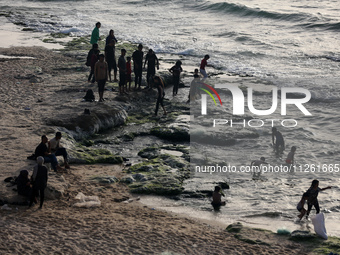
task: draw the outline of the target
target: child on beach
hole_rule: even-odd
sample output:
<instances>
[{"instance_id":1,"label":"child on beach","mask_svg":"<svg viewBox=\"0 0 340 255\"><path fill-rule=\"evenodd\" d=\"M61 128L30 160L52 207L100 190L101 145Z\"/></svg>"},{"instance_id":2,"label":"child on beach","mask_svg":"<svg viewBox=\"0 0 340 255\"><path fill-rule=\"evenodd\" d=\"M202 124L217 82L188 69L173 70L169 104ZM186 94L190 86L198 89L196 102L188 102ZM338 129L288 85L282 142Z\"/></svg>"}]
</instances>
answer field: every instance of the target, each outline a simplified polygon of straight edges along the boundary
<instances>
[{"instance_id":1,"label":"child on beach","mask_svg":"<svg viewBox=\"0 0 340 255\"><path fill-rule=\"evenodd\" d=\"M313 206L314 206L316 210L316 214L320 213L320 209L317 197L318 197L318 193L327 189L331 189L331 186L324 188L323 189L319 188L319 181L317 180L313 180L312 183L311 187L309 188L305 194L306 194L308 207L306 217L308 217L311 210Z\"/></svg>"},{"instance_id":2,"label":"child on beach","mask_svg":"<svg viewBox=\"0 0 340 255\"><path fill-rule=\"evenodd\" d=\"M195 78L199 78L200 77L198 73L198 69L196 69L198 68L194 69L194 73L193 77Z\"/></svg>"},{"instance_id":3,"label":"child on beach","mask_svg":"<svg viewBox=\"0 0 340 255\"><path fill-rule=\"evenodd\" d=\"M297 210L301 213L298 216L299 219L301 220L304 215L305 215L306 211L304 208L305 201L308 199L308 194L306 193L304 193L299 203L298 202L296 209L297 207Z\"/></svg>"},{"instance_id":4,"label":"child on beach","mask_svg":"<svg viewBox=\"0 0 340 255\"><path fill-rule=\"evenodd\" d=\"M173 75L173 83L174 81L173 90L173 96L176 96L178 92L178 90L180 79L180 74L183 70L181 66L182 64L182 63L179 59L174 66L170 69L169 70Z\"/></svg>"},{"instance_id":5,"label":"child on beach","mask_svg":"<svg viewBox=\"0 0 340 255\"><path fill-rule=\"evenodd\" d=\"M100 102L104 101L103 94L104 94L105 84L108 79L108 66L106 62L104 61L105 57L104 54L100 54L99 56L99 60L95 65L95 78L98 84L98 86L99 102Z\"/></svg>"},{"instance_id":6,"label":"child on beach","mask_svg":"<svg viewBox=\"0 0 340 255\"><path fill-rule=\"evenodd\" d=\"M95 65L98 60L100 51L98 49L94 49L93 53L91 57L90 66L91 68L90 73L88 78L88 82L94 83L95 81L94 69ZM92 81L91 79L92 77Z\"/></svg>"},{"instance_id":7,"label":"child on beach","mask_svg":"<svg viewBox=\"0 0 340 255\"><path fill-rule=\"evenodd\" d=\"M269 163L265 162L265 158L263 157L261 157L260 160L255 160L251 162L251 167L253 174L253 178L259 178L262 172L262 166L263 164L267 164Z\"/></svg>"},{"instance_id":8,"label":"child on beach","mask_svg":"<svg viewBox=\"0 0 340 255\"><path fill-rule=\"evenodd\" d=\"M18 194L29 198L31 197L32 190L31 183L28 177L29 174L27 170L21 170L19 175L16 179L17 187Z\"/></svg>"},{"instance_id":9,"label":"child on beach","mask_svg":"<svg viewBox=\"0 0 340 255\"><path fill-rule=\"evenodd\" d=\"M213 199L212 203L211 203L215 210L217 210L221 207L219 206L225 206L226 204L226 203L224 200L222 203L221 198L223 195L224 197L224 193L222 192L220 187L219 186L215 186L215 188L212 196L213 198Z\"/></svg>"},{"instance_id":10,"label":"child on beach","mask_svg":"<svg viewBox=\"0 0 340 255\"><path fill-rule=\"evenodd\" d=\"M291 150L288 155L286 159L286 163L289 164L293 164L295 163L294 158L295 153L296 149L296 148L297 147L293 146L292 145Z\"/></svg>"},{"instance_id":11,"label":"child on beach","mask_svg":"<svg viewBox=\"0 0 340 255\"><path fill-rule=\"evenodd\" d=\"M127 57L126 68L126 78L125 91L131 91L131 83L132 79L131 74L132 74L131 61L131 57ZM127 84L129 83L129 90Z\"/></svg>"},{"instance_id":12,"label":"child on beach","mask_svg":"<svg viewBox=\"0 0 340 255\"><path fill-rule=\"evenodd\" d=\"M91 66L91 59L93 54L95 50L98 50L98 44L93 44L92 47L88 53L87 58L85 65L87 66Z\"/></svg>"},{"instance_id":13,"label":"child on beach","mask_svg":"<svg viewBox=\"0 0 340 255\"><path fill-rule=\"evenodd\" d=\"M207 65L207 61L210 57L209 55L205 55L201 62L200 67L200 72L203 76L203 80L204 79L208 78L208 76L206 72L205 68L208 64Z\"/></svg>"},{"instance_id":14,"label":"child on beach","mask_svg":"<svg viewBox=\"0 0 340 255\"><path fill-rule=\"evenodd\" d=\"M125 59L126 51L125 49L121 49L121 56L120 56L118 61L119 75L119 89L120 95L126 94L128 93L124 92L124 88L126 81L126 61Z\"/></svg>"},{"instance_id":15,"label":"child on beach","mask_svg":"<svg viewBox=\"0 0 340 255\"><path fill-rule=\"evenodd\" d=\"M194 72L194 76L193 74L194 79L191 81L190 88L189 92L188 99L187 103L191 103L190 102L195 100L197 95L199 94L198 88L200 83L200 77L198 73L198 69L195 69Z\"/></svg>"}]
</instances>

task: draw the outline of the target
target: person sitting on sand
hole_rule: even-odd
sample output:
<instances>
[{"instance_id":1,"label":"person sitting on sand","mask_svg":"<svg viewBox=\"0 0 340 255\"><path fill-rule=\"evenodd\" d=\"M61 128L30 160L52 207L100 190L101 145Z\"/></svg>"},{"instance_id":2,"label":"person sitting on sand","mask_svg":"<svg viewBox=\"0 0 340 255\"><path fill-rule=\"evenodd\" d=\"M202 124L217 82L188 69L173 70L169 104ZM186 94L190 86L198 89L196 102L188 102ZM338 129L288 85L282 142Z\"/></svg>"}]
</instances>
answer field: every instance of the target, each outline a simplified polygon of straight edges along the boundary
<instances>
[{"instance_id":1,"label":"person sitting on sand","mask_svg":"<svg viewBox=\"0 0 340 255\"><path fill-rule=\"evenodd\" d=\"M276 153L280 153L285 149L285 145L283 136L282 136L281 132L278 131L276 127L273 127L272 130L272 142L275 147L275 149Z\"/></svg>"},{"instance_id":2,"label":"person sitting on sand","mask_svg":"<svg viewBox=\"0 0 340 255\"><path fill-rule=\"evenodd\" d=\"M312 183L311 187L309 188L305 194L306 194L306 197L308 197L307 202L308 206L307 213L306 217L308 217L313 206L315 207L316 213L317 215L320 211L320 209L317 197L318 197L318 193L327 189L331 189L331 186L325 187L327 188L319 188L319 181L317 180L313 180Z\"/></svg>"},{"instance_id":3,"label":"person sitting on sand","mask_svg":"<svg viewBox=\"0 0 340 255\"><path fill-rule=\"evenodd\" d=\"M265 162L265 158L263 157L261 157L260 160L255 160L251 162L251 169L253 173L253 177L257 177L256 178L260 177L260 176L262 172L262 168L261 168L263 164L267 164L269 163Z\"/></svg>"},{"instance_id":4,"label":"person sitting on sand","mask_svg":"<svg viewBox=\"0 0 340 255\"><path fill-rule=\"evenodd\" d=\"M16 179L17 187L18 194L29 198L31 197L32 190L31 183L28 177L29 174L27 170L21 170L19 175Z\"/></svg>"},{"instance_id":5,"label":"person sitting on sand","mask_svg":"<svg viewBox=\"0 0 340 255\"><path fill-rule=\"evenodd\" d=\"M296 149L296 148L297 147L293 146L292 145L291 150L288 155L286 159L286 163L289 164L294 164L295 162L294 157Z\"/></svg>"},{"instance_id":6,"label":"person sitting on sand","mask_svg":"<svg viewBox=\"0 0 340 255\"><path fill-rule=\"evenodd\" d=\"M51 165L54 171L57 172L57 170L63 170L59 165L56 157L55 154L51 154L49 151L47 144L48 143L48 139L46 135L42 135L41 139L41 143L36 147L35 152L35 156L37 157L41 156L44 158L44 162L47 163L51 163Z\"/></svg>"},{"instance_id":7,"label":"person sitting on sand","mask_svg":"<svg viewBox=\"0 0 340 255\"><path fill-rule=\"evenodd\" d=\"M219 209L220 206L225 206L226 204L226 203L224 200L222 203L221 198L225 194L221 191L221 187L217 186L215 186L215 189L212 196L213 200L211 203L215 210Z\"/></svg>"},{"instance_id":8,"label":"person sitting on sand","mask_svg":"<svg viewBox=\"0 0 340 255\"><path fill-rule=\"evenodd\" d=\"M48 143L48 148L51 153L55 154L55 156L63 156L64 160L65 168L70 168L69 164L68 163L68 155L66 149L64 148L60 145L60 141L62 136L61 132L56 132L56 133L55 137L51 139Z\"/></svg>"},{"instance_id":9,"label":"person sitting on sand","mask_svg":"<svg viewBox=\"0 0 340 255\"><path fill-rule=\"evenodd\" d=\"M126 67L126 80L125 89L126 93L127 91L131 91L131 86L132 78L131 73L132 75L131 59L130 55L128 58L127 56Z\"/></svg>"},{"instance_id":10,"label":"person sitting on sand","mask_svg":"<svg viewBox=\"0 0 340 255\"><path fill-rule=\"evenodd\" d=\"M297 210L301 213L298 216L299 220L300 218L300 221L305 214L306 212L306 208L305 210L304 207L305 202L308 198L308 193L304 193L301 199L297 205L296 209L297 207Z\"/></svg>"},{"instance_id":11,"label":"person sitting on sand","mask_svg":"<svg viewBox=\"0 0 340 255\"><path fill-rule=\"evenodd\" d=\"M36 197L40 194L40 207L39 207L41 210L44 200L44 192L47 185L48 176L48 172L47 167L43 165L44 161L44 157L39 156L37 159L37 164L38 165L34 166L33 173L31 178L33 185L32 189L33 189L30 202L29 207L31 207Z\"/></svg>"}]
</instances>

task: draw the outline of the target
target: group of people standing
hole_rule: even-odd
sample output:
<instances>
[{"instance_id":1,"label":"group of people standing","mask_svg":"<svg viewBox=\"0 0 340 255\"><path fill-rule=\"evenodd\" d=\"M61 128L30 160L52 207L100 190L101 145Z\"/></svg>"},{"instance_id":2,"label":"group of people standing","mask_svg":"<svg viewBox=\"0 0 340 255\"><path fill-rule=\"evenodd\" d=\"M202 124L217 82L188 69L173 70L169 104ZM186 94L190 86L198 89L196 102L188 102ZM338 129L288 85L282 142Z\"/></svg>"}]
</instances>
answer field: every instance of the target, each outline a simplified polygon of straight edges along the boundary
<instances>
[{"instance_id":1,"label":"group of people standing","mask_svg":"<svg viewBox=\"0 0 340 255\"><path fill-rule=\"evenodd\" d=\"M118 59L118 63L116 62L115 49L115 45L117 41L113 30L110 30L109 34L106 39L104 54L100 54L100 51L98 47L98 43L101 39L99 35L99 28L101 27L101 23L97 22L95 27L92 32L90 43L92 44L92 48L89 52L87 58L86 65L92 67L87 81L94 83L96 80L98 83L99 101L104 101L103 94L106 81L112 82L111 73L113 69L114 75L113 82L118 82L117 76L119 71L119 90L120 94L127 94L128 91L131 91L132 73L132 67L131 62L133 59L133 70L135 78L135 90L141 90L143 69L147 64L147 72L146 79L149 88L151 79L156 74L156 66L159 70L159 60L151 48L146 55L144 63L143 62L144 56L143 45L139 44L137 50L133 52L132 56L128 56L125 60L126 52L125 48L120 50L120 55Z\"/></svg>"},{"instance_id":2,"label":"group of people standing","mask_svg":"<svg viewBox=\"0 0 340 255\"><path fill-rule=\"evenodd\" d=\"M99 102L104 101L103 95L106 81L112 82L111 75L111 71L114 70L114 77L113 82L118 82L117 78L119 78L119 93L122 94L127 94L131 91L132 71L132 60L135 86L134 90L141 90L143 70L147 67L146 80L147 84L146 89L156 88L160 92L157 99L155 114L156 116L160 104L166 113L163 103L164 94L164 83L161 77L156 75L156 68L159 69L159 62L158 58L153 50L150 48L144 58L143 45L139 44L133 54L125 59L126 53L125 49L120 50L120 55L118 59L118 63L116 63L115 50L115 45L117 41L113 30L110 30L109 34L106 38L105 54L101 54L97 44L101 39L99 33L99 29L102 23L98 22L92 32L90 43L92 44L92 48L89 52L87 58L86 65L92 67L87 81L94 83L96 80L98 84ZM173 67L169 69L173 76L173 96L177 95L180 82L180 75L183 70L181 66L182 62L178 60ZM202 61L200 67L200 72L204 78L208 77L205 71L209 57L207 54ZM117 76L119 71L119 77Z\"/></svg>"}]
</instances>

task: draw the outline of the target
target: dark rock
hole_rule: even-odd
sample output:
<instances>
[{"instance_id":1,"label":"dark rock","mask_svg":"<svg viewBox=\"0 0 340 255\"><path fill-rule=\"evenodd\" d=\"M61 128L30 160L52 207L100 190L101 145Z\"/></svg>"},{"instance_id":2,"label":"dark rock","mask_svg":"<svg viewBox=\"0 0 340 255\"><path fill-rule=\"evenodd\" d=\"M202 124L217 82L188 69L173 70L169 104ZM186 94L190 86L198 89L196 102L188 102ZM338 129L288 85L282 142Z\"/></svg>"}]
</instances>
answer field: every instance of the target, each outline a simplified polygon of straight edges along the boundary
<instances>
[{"instance_id":1,"label":"dark rock","mask_svg":"<svg viewBox=\"0 0 340 255\"><path fill-rule=\"evenodd\" d=\"M163 139L166 140L180 142L190 142L190 137L189 128L187 127L154 127L150 132L150 134Z\"/></svg>"},{"instance_id":2,"label":"dark rock","mask_svg":"<svg viewBox=\"0 0 340 255\"><path fill-rule=\"evenodd\" d=\"M138 156L142 157L143 158L152 159L157 158L160 154L160 148L158 147L149 147L147 148L146 148L138 152Z\"/></svg>"},{"instance_id":3,"label":"dark rock","mask_svg":"<svg viewBox=\"0 0 340 255\"><path fill-rule=\"evenodd\" d=\"M113 202L118 202L118 203L131 199L128 197L122 197L120 198L116 198L112 199L115 201Z\"/></svg>"},{"instance_id":4,"label":"dark rock","mask_svg":"<svg viewBox=\"0 0 340 255\"><path fill-rule=\"evenodd\" d=\"M103 108L98 107L91 110L91 115L85 115L81 112L77 115L78 114L62 113L58 114L58 112L52 117L47 120L47 125L63 127L67 129L75 132L74 136L80 136L74 138L88 137L86 136L92 135L100 131L117 126L123 125L127 116L126 112L123 110L118 110L114 108L107 107ZM73 115L75 117L69 117Z\"/></svg>"},{"instance_id":5,"label":"dark rock","mask_svg":"<svg viewBox=\"0 0 340 255\"><path fill-rule=\"evenodd\" d=\"M234 223L227 226L226 230L231 233L238 233L242 230L243 226L240 222L236 222L238 223Z\"/></svg>"},{"instance_id":6,"label":"dark rock","mask_svg":"<svg viewBox=\"0 0 340 255\"><path fill-rule=\"evenodd\" d=\"M125 183L130 184L136 181L133 176L123 176L125 177L121 178L120 182L121 182Z\"/></svg>"},{"instance_id":7,"label":"dark rock","mask_svg":"<svg viewBox=\"0 0 340 255\"><path fill-rule=\"evenodd\" d=\"M165 154L163 154L155 158L150 160L142 163L137 164L129 168L127 172L131 173L133 178L137 181L129 185L131 192L136 193L150 194L163 195L178 195L182 193L184 189L183 186L183 180L190 176L189 163L184 160L183 158Z\"/></svg>"},{"instance_id":8,"label":"dark rock","mask_svg":"<svg viewBox=\"0 0 340 255\"><path fill-rule=\"evenodd\" d=\"M97 176L90 179L93 181L95 181L101 184L111 184L115 183L119 181L115 176Z\"/></svg>"},{"instance_id":9,"label":"dark rock","mask_svg":"<svg viewBox=\"0 0 340 255\"><path fill-rule=\"evenodd\" d=\"M312 240L316 238L316 235L311 233L312 232L307 231L295 230L290 234L290 239L296 241L301 241Z\"/></svg>"}]
</instances>

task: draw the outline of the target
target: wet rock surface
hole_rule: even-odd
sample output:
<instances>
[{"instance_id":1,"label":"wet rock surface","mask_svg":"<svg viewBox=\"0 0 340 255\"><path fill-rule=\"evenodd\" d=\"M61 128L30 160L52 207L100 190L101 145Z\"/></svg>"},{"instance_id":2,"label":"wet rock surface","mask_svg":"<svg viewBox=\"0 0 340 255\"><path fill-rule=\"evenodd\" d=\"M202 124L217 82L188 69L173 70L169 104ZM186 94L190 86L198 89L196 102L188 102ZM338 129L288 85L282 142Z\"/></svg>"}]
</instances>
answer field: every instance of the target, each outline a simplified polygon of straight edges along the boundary
<instances>
[{"instance_id":1,"label":"wet rock surface","mask_svg":"<svg viewBox=\"0 0 340 255\"><path fill-rule=\"evenodd\" d=\"M189 163L183 156L183 155L188 153L184 147L172 146L165 146L163 147L154 147L146 148L139 152L139 155L148 159L147 161L134 165L127 170L128 175L124 177L122 181L127 182L132 193L164 195L177 195L183 192L183 180L184 180L190 177ZM178 153L180 149L186 153L180 152L182 156L178 156L167 154L161 154L166 150L167 153L171 152Z\"/></svg>"}]
</instances>

